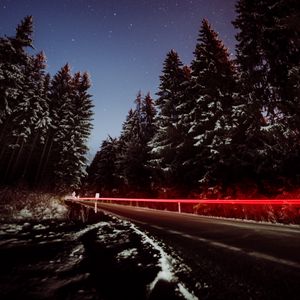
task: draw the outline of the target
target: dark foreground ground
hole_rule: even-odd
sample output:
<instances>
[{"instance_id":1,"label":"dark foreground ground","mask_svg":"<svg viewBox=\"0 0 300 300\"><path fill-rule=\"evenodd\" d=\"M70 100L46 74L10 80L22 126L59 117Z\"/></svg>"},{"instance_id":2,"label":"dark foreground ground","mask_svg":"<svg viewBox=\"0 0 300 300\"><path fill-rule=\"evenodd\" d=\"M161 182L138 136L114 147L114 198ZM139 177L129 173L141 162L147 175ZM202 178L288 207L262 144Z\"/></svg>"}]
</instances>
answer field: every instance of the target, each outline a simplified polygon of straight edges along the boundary
<instances>
[{"instance_id":1,"label":"dark foreground ground","mask_svg":"<svg viewBox=\"0 0 300 300\"><path fill-rule=\"evenodd\" d=\"M48 220L38 221L26 220L10 223L1 223L0 228L0 299L6 300L13 299L113 299L197 299L185 287L176 274L189 272L179 259L168 257L162 257L161 248L131 224L100 213L95 215L92 210L72 210L68 220Z\"/></svg>"},{"instance_id":2,"label":"dark foreground ground","mask_svg":"<svg viewBox=\"0 0 300 300\"><path fill-rule=\"evenodd\" d=\"M234 261L225 252L210 248L198 247L196 253L193 245L176 241L181 237L165 236L159 231L138 228L130 223L102 213L95 215L91 209L78 209L75 204L66 219L37 221L23 219L16 222L1 222L0 227L0 299L104 299L248 299L299 299L300 288L299 283L300 277L299 270L283 270L258 262L254 265L236 257Z\"/></svg>"}]
</instances>

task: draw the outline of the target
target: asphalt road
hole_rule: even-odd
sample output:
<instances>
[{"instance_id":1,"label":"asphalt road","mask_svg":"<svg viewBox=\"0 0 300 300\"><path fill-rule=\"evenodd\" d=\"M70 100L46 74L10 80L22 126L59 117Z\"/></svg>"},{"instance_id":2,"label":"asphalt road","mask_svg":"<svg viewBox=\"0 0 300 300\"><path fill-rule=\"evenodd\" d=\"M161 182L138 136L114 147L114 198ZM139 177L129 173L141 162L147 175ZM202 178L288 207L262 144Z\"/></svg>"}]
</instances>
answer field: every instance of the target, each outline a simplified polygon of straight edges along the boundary
<instances>
[{"instance_id":1,"label":"asphalt road","mask_svg":"<svg viewBox=\"0 0 300 300\"><path fill-rule=\"evenodd\" d=\"M174 253L178 254L191 269L191 275L188 280L196 282L208 282L208 286L213 286L207 294L198 294L199 298L212 299L299 299L300 289L300 226L292 226L241 221L199 216L191 214L156 210L144 208L104 203L98 203L98 209L105 211L122 218L129 220L168 246ZM89 204L94 207L94 202ZM227 293L223 294L226 289Z\"/></svg>"},{"instance_id":2,"label":"asphalt road","mask_svg":"<svg viewBox=\"0 0 300 300\"><path fill-rule=\"evenodd\" d=\"M171 212L119 205L98 203L98 208L113 213L143 226L155 229L171 235L177 235L186 239L190 239L197 243L205 243L210 246L227 250L234 252L240 252L253 257L270 261L300 270L300 226L292 226L267 224L254 222L247 222L207 217L184 213Z\"/></svg>"}]
</instances>

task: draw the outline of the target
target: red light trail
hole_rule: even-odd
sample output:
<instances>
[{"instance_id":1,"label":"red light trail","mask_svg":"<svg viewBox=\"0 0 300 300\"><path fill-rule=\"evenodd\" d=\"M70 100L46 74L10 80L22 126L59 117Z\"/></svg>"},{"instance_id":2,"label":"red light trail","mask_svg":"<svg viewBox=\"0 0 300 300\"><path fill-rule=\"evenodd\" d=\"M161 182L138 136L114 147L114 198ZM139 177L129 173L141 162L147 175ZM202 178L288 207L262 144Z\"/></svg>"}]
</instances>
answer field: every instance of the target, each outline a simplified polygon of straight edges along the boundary
<instances>
[{"instance_id":1,"label":"red light trail","mask_svg":"<svg viewBox=\"0 0 300 300\"><path fill-rule=\"evenodd\" d=\"M105 201L128 202L140 202L163 203L170 203L203 204L214 204L235 205L300 205L300 199L198 199L200 200L192 199L162 199L140 198L123 198L101 197L98 198L92 197L73 198L72 199L78 201L85 201L89 200L98 201Z\"/></svg>"}]
</instances>

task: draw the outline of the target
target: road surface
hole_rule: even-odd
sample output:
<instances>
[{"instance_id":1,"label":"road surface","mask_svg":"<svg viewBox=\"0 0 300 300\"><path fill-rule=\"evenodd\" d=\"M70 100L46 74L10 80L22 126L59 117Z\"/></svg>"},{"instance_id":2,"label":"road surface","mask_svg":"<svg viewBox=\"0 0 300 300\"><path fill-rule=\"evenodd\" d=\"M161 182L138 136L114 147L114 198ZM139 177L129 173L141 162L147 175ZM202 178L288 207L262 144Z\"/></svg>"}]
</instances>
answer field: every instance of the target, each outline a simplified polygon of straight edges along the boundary
<instances>
[{"instance_id":1,"label":"road surface","mask_svg":"<svg viewBox=\"0 0 300 300\"><path fill-rule=\"evenodd\" d=\"M254 291L258 293L252 297L256 299L262 299L266 297L270 299L299 299L300 287L300 227L252 222L220 219L189 214L155 210L114 204L98 203L98 209L100 209L131 221L157 238L161 240L184 259L196 276L203 277L208 276L207 280L223 282L223 288L229 285L242 285L250 290L255 285Z\"/></svg>"}]
</instances>

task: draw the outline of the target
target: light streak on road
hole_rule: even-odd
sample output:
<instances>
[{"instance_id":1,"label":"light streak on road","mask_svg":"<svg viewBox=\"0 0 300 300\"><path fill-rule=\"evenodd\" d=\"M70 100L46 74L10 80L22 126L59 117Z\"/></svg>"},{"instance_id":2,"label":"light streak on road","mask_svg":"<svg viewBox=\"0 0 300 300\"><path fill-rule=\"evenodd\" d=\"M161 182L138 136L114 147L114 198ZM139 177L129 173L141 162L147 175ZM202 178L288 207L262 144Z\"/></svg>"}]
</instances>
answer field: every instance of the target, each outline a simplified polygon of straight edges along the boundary
<instances>
[{"instance_id":1,"label":"light streak on road","mask_svg":"<svg viewBox=\"0 0 300 300\"><path fill-rule=\"evenodd\" d=\"M170 203L203 204L214 204L235 205L293 205L300 206L300 199L198 199L200 200L194 199L168 199L146 198L125 198L103 197L89 197L75 198L73 197L68 199L79 201L88 201L90 200L95 201L100 201L123 202L140 202L163 203Z\"/></svg>"}]
</instances>

